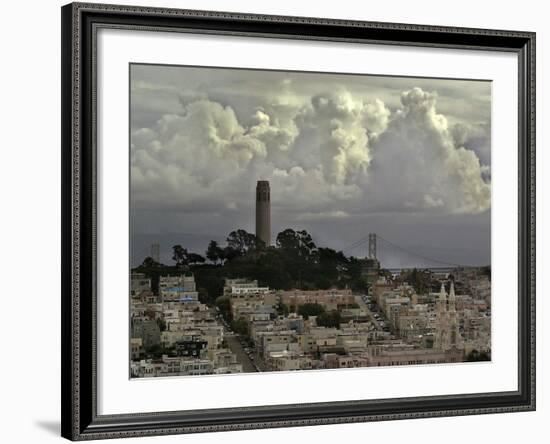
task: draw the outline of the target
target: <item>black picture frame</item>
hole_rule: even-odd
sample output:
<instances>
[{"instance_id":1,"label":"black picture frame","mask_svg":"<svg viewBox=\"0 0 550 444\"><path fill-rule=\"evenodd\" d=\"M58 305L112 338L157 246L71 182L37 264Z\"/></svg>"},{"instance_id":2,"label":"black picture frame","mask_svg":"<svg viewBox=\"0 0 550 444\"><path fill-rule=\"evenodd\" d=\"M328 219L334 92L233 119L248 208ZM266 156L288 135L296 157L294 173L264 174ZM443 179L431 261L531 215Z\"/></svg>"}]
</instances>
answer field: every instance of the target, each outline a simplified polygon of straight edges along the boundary
<instances>
[{"instance_id":1,"label":"black picture frame","mask_svg":"<svg viewBox=\"0 0 550 444\"><path fill-rule=\"evenodd\" d=\"M62 7L62 79L62 332L62 436L71 440L79 440L324 424L524 411L535 410L535 33L526 32L294 17L273 16L96 4L73 3ZM518 391L492 393L301 404L101 416L97 414L97 393L95 365L96 339L96 184L97 166L95 162L95 33L100 27L234 35L400 45L511 52L517 55L519 70L519 134L518 145L519 167L519 229L518 236L519 256Z\"/></svg>"}]
</instances>

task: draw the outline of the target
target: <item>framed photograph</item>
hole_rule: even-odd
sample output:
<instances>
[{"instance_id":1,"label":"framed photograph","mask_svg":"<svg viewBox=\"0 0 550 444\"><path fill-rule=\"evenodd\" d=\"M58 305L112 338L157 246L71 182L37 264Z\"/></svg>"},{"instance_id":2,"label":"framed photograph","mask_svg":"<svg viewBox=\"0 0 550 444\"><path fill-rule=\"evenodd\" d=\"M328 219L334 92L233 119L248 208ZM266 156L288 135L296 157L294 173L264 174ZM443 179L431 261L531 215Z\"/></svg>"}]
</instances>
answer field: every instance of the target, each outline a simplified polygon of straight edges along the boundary
<instances>
[{"instance_id":1,"label":"framed photograph","mask_svg":"<svg viewBox=\"0 0 550 444\"><path fill-rule=\"evenodd\" d=\"M79 440L535 410L535 33L510 31L74 3L62 7L62 436Z\"/></svg>"}]
</instances>

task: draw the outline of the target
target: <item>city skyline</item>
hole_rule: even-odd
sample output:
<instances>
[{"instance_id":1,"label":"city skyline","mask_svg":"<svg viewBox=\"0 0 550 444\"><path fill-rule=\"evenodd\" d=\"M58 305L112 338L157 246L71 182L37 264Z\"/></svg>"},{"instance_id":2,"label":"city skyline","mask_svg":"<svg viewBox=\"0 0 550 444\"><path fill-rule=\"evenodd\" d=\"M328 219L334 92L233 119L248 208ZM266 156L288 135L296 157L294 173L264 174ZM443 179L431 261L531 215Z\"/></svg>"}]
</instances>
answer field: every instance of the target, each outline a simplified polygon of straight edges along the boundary
<instances>
[{"instance_id":1,"label":"city skyline","mask_svg":"<svg viewBox=\"0 0 550 444\"><path fill-rule=\"evenodd\" d=\"M161 259L167 261L170 248L176 243L202 254L211 238L222 243L229 232L241 228L254 234L254 188L258 179L271 182L272 239L285 228L306 229L318 244L341 250L373 231L422 255L453 263L476 265L490 265L490 82L244 70L143 65L131 65L131 200L132 266L143 257L143 252L153 243L161 244ZM412 259L400 255L384 257L380 260L388 266L413 266ZM366 256L366 247L349 250L347 255Z\"/></svg>"},{"instance_id":2,"label":"city skyline","mask_svg":"<svg viewBox=\"0 0 550 444\"><path fill-rule=\"evenodd\" d=\"M490 82L476 81L147 65L131 65L131 177L130 378L140 378L262 372L298 371L491 361L491 265Z\"/></svg>"}]
</instances>

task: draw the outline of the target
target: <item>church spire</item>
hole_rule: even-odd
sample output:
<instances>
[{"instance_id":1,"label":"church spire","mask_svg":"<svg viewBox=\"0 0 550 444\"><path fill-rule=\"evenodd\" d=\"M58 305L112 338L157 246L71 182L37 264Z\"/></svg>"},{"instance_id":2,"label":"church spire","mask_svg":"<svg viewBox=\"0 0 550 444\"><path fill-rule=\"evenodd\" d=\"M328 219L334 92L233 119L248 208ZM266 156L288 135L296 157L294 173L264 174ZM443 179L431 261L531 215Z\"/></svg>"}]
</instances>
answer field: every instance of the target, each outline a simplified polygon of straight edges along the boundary
<instances>
[{"instance_id":1,"label":"church spire","mask_svg":"<svg viewBox=\"0 0 550 444\"><path fill-rule=\"evenodd\" d=\"M441 286L440 294L439 296L439 300L444 301L446 301L446 297L447 297L444 283L442 283Z\"/></svg>"},{"instance_id":2,"label":"church spire","mask_svg":"<svg viewBox=\"0 0 550 444\"><path fill-rule=\"evenodd\" d=\"M447 297L445 289L444 283L442 283L440 293L438 298L436 302L436 311L437 309L438 316L442 316L447 310Z\"/></svg>"},{"instance_id":3,"label":"church spire","mask_svg":"<svg viewBox=\"0 0 550 444\"><path fill-rule=\"evenodd\" d=\"M456 309L456 298L454 286L454 282L452 280L450 285L449 300L449 311L455 311Z\"/></svg>"}]
</instances>

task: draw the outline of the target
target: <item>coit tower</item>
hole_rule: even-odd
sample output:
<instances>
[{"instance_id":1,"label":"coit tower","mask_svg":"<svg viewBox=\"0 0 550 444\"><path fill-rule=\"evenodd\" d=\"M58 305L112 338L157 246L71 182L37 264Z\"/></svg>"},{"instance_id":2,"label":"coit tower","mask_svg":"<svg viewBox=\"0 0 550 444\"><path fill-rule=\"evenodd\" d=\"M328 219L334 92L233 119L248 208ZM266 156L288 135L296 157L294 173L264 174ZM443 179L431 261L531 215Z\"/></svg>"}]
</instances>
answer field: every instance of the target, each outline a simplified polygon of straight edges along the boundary
<instances>
[{"instance_id":1,"label":"coit tower","mask_svg":"<svg viewBox=\"0 0 550 444\"><path fill-rule=\"evenodd\" d=\"M269 181L260 180L257 182L256 193L256 236L265 243L266 247L271 245L271 223L270 218L271 214L270 207L270 188Z\"/></svg>"}]
</instances>

